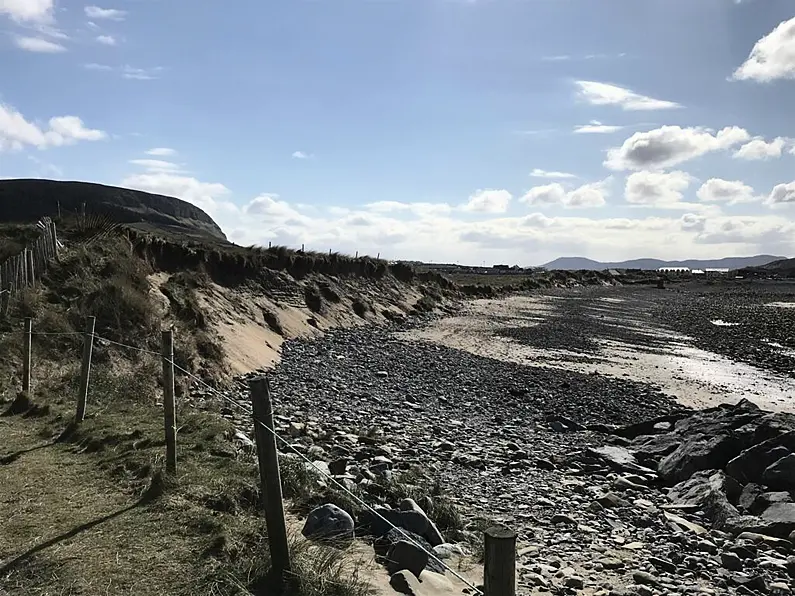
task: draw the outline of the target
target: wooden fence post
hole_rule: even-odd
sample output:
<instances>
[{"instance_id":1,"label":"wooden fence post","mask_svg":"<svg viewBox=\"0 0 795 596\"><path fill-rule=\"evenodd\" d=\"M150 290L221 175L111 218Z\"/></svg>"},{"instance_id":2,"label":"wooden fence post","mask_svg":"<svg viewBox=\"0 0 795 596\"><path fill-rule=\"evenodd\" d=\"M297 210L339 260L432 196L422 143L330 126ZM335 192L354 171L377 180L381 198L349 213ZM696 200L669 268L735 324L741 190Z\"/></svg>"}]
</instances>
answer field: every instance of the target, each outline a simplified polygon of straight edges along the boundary
<instances>
[{"instance_id":1,"label":"wooden fence post","mask_svg":"<svg viewBox=\"0 0 795 596\"><path fill-rule=\"evenodd\" d=\"M261 376L250 380L250 389L253 411L253 417L261 483L261 503L264 508L272 563L276 578L283 578L286 572L291 570L290 558L284 514L280 474L268 377Z\"/></svg>"},{"instance_id":2,"label":"wooden fence post","mask_svg":"<svg viewBox=\"0 0 795 596\"><path fill-rule=\"evenodd\" d=\"M164 406L166 453L166 470L169 474L176 475L177 467L176 442L175 384L174 377L174 363L173 330L162 330L162 357L164 392Z\"/></svg>"},{"instance_id":3,"label":"wooden fence post","mask_svg":"<svg viewBox=\"0 0 795 596\"><path fill-rule=\"evenodd\" d=\"M53 252L56 262L60 262L58 248L57 231L56 224L53 222L50 223L51 233L51 240L53 248ZM59 215L60 218L60 212Z\"/></svg>"},{"instance_id":4,"label":"wooden fence post","mask_svg":"<svg viewBox=\"0 0 795 596\"><path fill-rule=\"evenodd\" d=\"M495 526L485 530L485 551L484 582L485 596L515 596L516 582L516 542L517 534L508 528L501 526Z\"/></svg>"},{"instance_id":5,"label":"wooden fence post","mask_svg":"<svg viewBox=\"0 0 795 596\"><path fill-rule=\"evenodd\" d=\"M31 287L35 286L36 279L35 274L35 258L34 249L32 248L30 249L26 249L27 263L28 279L28 283Z\"/></svg>"},{"instance_id":6,"label":"wooden fence post","mask_svg":"<svg viewBox=\"0 0 795 596\"><path fill-rule=\"evenodd\" d=\"M88 317L84 339L84 344L81 374L81 382L78 397L77 408L75 422L80 423L85 419L87 399L89 388L90 374L96 317Z\"/></svg>"},{"instance_id":7,"label":"wooden fence post","mask_svg":"<svg viewBox=\"0 0 795 596\"><path fill-rule=\"evenodd\" d=\"M32 318L25 318L24 323L24 336L23 341L24 345L23 358L23 368L22 391L27 394L31 394L31 364L32 342Z\"/></svg>"}]
</instances>

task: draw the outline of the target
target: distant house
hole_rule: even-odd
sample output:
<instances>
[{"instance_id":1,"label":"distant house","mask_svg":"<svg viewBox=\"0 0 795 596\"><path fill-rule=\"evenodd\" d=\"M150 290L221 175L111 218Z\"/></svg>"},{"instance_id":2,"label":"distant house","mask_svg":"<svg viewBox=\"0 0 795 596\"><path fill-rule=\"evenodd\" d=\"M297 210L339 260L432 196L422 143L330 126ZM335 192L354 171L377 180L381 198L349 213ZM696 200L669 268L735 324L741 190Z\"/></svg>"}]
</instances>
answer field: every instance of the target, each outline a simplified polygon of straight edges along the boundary
<instances>
[{"instance_id":1,"label":"distant house","mask_svg":"<svg viewBox=\"0 0 795 596\"><path fill-rule=\"evenodd\" d=\"M701 269L694 269L690 272L694 275L699 275L697 276L705 275L705 271Z\"/></svg>"},{"instance_id":2,"label":"distant house","mask_svg":"<svg viewBox=\"0 0 795 596\"><path fill-rule=\"evenodd\" d=\"M723 276L727 276L729 273L729 268L705 268L705 275L708 277Z\"/></svg>"},{"instance_id":3,"label":"distant house","mask_svg":"<svg viewBox=\"0 0 795 596\"><path fill-rule=\"evenodd\" d=\"M690 268L686 267L661 267L656 270L660 273L689 273L691 272Z\"/></svg>"},{"instance_id":4,"label":"distant house","mask_svg":"<svg viewBox=\"0 0 795 596\"><path fill-rule=\"evenodd\" d=\"M608 274L614 277L617 277L621 275L619 271L615 269L609 269L608 272Z\"/></svg>"}]
</instances>

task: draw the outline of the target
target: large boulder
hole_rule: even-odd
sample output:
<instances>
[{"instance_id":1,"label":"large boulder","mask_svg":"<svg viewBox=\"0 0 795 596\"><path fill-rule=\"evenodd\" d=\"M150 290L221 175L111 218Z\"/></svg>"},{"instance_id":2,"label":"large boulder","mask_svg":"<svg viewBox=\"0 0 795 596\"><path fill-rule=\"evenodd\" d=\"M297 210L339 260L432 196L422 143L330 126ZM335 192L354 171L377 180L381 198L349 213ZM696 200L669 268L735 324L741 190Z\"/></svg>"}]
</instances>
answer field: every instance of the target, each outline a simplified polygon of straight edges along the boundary
<instances>
[{"instance_id":1,"label":"large boulder","mask_svg":"<svg viewBox=\"0 0 795 596\"><path fill-rule=\"evenodd\" d=\"M399 542L407 542L419 548L428 554L428 558L425 570L445 574L445 567L438 559L431 545L421 536L409 531L400 529L391 529L384 534L376 539L373 544L374 550L379 560L386 562L389 558L389 554L393 547Z\"/></svg>"},{"instance_id":2,"label":"large boulder","mask_svg":"<svg viewBox=\"0 0 795 596\"><path fill-rule=\"evenodd\" d=\"M306 538L320 541L333 540L348 541L354 539L354 521L349 514L337 506L329 503L321 506L311 511L304 525L302 533Z\"/></svg>"},{"instance_id":3,"label":"large boulder","mask_svg":"<svg viewBox=\"0 0 795 596\"><path fill-rule=\"evenodd\" d=\"M669 490L668 496L674 504L696 506L702 509L717 529L724 529L732 525L733 520L740 517L740 513L729 500L740 496L740 487L732 478L728 477L721 470L697 471L688 479L676 485Z\"/></svg>"},{"instance_id":4,"label":"large boulder","mask_svg":"<svg viewBox=\"0 0 795 596\"><path fill-rule=\"evenodd\" d=\"M426 531L422 534L428 541L434 547L444 543L444 539L436 524L430 519L426 513L413 499L407 498L400 502L398 507L402 511L413 511L421 514L427 521Z\"/></svg>"},{"instance_id":5,"label":"large boulder","mask_svg":"<svg viewBox=\"0 0 795 596\"><path fill-rule=\"evenodd\" d=\"M405 540L401 540L392 544L386 556L386 564L389 574L392 575L400 571L406 570L410 571L413 575L419 577L422 572L427 566L429 559L429 553L424 550L414 543Z\"/></svg>"},{"instance_id":6,"label":"large boulder","mask_svg":"<svg viewBox=\"0 0 795 596\"><path fill-rule=\"evenodd\" d=\"M752 483L764 483L763 477L768 468L774 464L784 456L795 451L795 430L790 430L776 436L770 437L747 448L726 464L726 472L743 484Z\"/></svg>"},{"instance_id":7,"label":"large boulder","mask_svg":"<svg viewBox=\"0 0 795 596\"><path fill-rule=\"evenodd\" d=\"M377 537L382 536L394 527L403 529L421 536L434 547L445 542L438 529L424 512L413 500L407 499L401 503L401 509L392 509L384 507L376 507L373 512L366 511L361 516L362 525L369 530L371 534Z\"/></svg>"},{"instance_id":8,"label":"large boulder","mask_svg":"<svg viewBox=\"0 0 795 596\"><path fill-rule=\"evenodd\" d=\"M784 491L795 490L795 453L789 453L766 468L762 475L762 479L770 488Z\"/></svg>"}]
</instances>

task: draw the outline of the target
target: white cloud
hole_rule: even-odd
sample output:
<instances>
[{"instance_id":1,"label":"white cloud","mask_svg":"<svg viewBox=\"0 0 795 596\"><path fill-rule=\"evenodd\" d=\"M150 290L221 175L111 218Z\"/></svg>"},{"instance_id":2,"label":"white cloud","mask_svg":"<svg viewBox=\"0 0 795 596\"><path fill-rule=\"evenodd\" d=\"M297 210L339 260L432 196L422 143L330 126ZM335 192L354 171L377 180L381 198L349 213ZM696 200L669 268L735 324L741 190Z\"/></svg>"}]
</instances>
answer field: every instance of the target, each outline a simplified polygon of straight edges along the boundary
<instances>
[{"instance_id":1,"label":"white cloud","mask_svg":"<svg viewBox=\"0 0 795 596\"><path fill-rule=\"evenodd\" d=\"M465 211L480 213L503 213L507 210L512 198L511 193L506 190L501 190L487 189L485 190L478 190L470 196L468 202L461 207Z\"/></svg>"},{"instance_id":2,"label":"white cloud","mask_svg":"<svg viewBox=\"0 0 795 596\"><path fill-rule=\"evenodd\" d=\"M781 23L768 34L757 41L746 60L733 74L734 80L751 80L759 82L769 82L780 79L795 79L795 17Z\"/></svg>"},{"instance_id":3,"label":"white cloud","mask_svg":"<svg viewBox=\"0 0 795 596\"><path fill-rule=\"evenodd\" d=\"M778 137L770 142L766 142L763 138L757 137L740 147L734 155L735 158L750 160L763 160L780 157L783 149L788 140L782 137Z\"/></svg>"},{"instance_id":4,"label":"white cloud","mask_svg":"<svg viewBox=\"0 0 795 596\"><path fill-rule=\"evenodd\" d=\"M121 186L150 193L180 198L197 206L212 214L227 207L225 199L231 194L227 187L219 183L206 183L192 177L165 172L154 172L152 173L136 174L128 176L121 181Z\"/></svg>"},{"instance_id":5,"label":"white cloud","mask_svg":"<svg viewBox=\"0 0 795 596\"><path fill-rule=\"evenodd\" d=\"M103 131L86 128L80 118L73 116L54 117L49 120L49 128L43 129L35 123L27 121L23 115L10 106L0 104L0 150L20 150L27 146L31 146L41 149L73 144L79 141L97 141L106 138L107 134Z\"/></svg>"},{"instance_id":6,"label":"white cloud","mask_svg":"<svg viewBox=\"0 0 795 596\"><path fill-rule=\"evenodd\" d=\"M628 203L638 206L661 208L690 208L682 203L683 193L689 186L692 179L690 175L681 171L666 173L646 171L632 173L627 178L625 188L625 198Z\"/></svg>"},{"instance_id":7,"label":"white cloud","mask_svg":"<svg viewBox=\"0 0 795 596\"><path fill-rule=\"evenodd\" d=\"M623 129L623 126L611 125L607 125L596 120L592 120L586 125L579 125L574 128L573 132L577 134L607 134L619 131L619 130Z\"/></svg>"},{"instance_id":8,"label":"white cloud","mask_svg":"<svg viewBox=\"0 0 795 596\"><path fill-rule=\"evenodd\" d=\"M123 21L127 14L127 11L116 9L108 9L95 6L87 6L84 8L85 14L88 18L97 20L102 19L108 20Z\"/></svg>"},{"instance_id":9,"label":"white cloud","mask_svg":"<svg viewBox=\"0 0 795 596\"><path fill-rule=\"evenodd\" d=\"M307 153L303 151L296 151L292 153L292 157L296 159L308 159L312 157L312 155Z\"/></svg>"},{"instance_id":10,"label":"white cloud","mask_svg":"<svg viewBox=\"0 0 795 596\"><path fill-rule=\"evenodd\" d=\"M600 82L579 80L575 82L579 89L578 95L592 105L616 105L627 111L638 111L671 109L683 107L679 104L672 101L661 100L639 94L620 86Z\"/></svg>"},{"instance_id":11,"label":"white cloud","mask_svg":"<svg viewBox=\"0 0 795 596\"><path fill-rule=\"evenodd\" d=\"M781 218L769 216L730 216L732 217L714 218L708 219L703 230L694 239L697 244L742 244L759 247L770 246L769 252L790 251L792 235L795 231L795 224L785 218Z\"/></svg>"},{"instance_id":12,"label":"white cloud","mask_svg":"<svg viewBox=\"0 0 795 596\"><path fill-rule=\"evenodd\" d=\"M395 201L379 201L371 203L365 205L365 209L377 213L410 213L415 216L424 217L446 214L452 212L452 207L445 203L437 203L419 202L407 203Z\"/></svg>"},{"instance_id":13,"label":"white cloud","mask_svg":"<svg viewBox=\"0 0 795 596\"><path fill-rule=\"evenodd\" d=\"M774 208L783 207L791 207L795 206L795 181L789 183L776 185L771 192L765 201L767 205Z\"/></svg>"},{"instance_id":14,"label":"white cloud","mask_svg":"<svg viewBox=\"0 0 795 596\"><path fill-rule=\"evenodd\" d=\"M112 66L102 64L94 63L88 63L83 65L84 68L88 70L109 71L113 70Z\"/></svg>"},{"instance_id":15,"label":"white cloud","mask_svg":"<svg viewBox=\"0 0 795 596\"><path fill-rule=\"evenodd\" d=\"M134 159L129 162L153 172L177 172L183 169L181 165L169 161L154 159Z\"/></svg>"},{"instance_id":16,"label":"white cloud","mask_svg":"<svg viewBox=\"0 0 795 596\"><path fill-rule=\"evenodd\" d=\"M116 38L110 35L101 35L96 37L96 41L101 44L105 45L114 46L118 44Z\"/></svg>"},{"instance_id":17,"label":"white cloud","mask_svg":"<svg viewBox=\"0 0 795 596\"><path fill-rule=\"evenodd\" d=\"M38 37L20 36L15 36L14 41L15 45L19 48L27 51L39 53L61 53L67 51L66 47L58 43Z\"/></svg>"},{"instance_id":18,"label":"white cloud","mask_svg":"<svg viewBox=\"0 0 795 596\"><path fill-rule=\"evenodd\" d=\"M755 201L754 189L750 186L740 181L730 181L717 178L713 178L706 181L699 189L696 194L701 201L712 203L724 202L730 205L741 203L746 203Z\"/></svg>"},{"instance_id":19,"label":"white cloud","mask_svg":"<svg viewBox=\"0 0 795 596\"><path fill-rule=\"evenodd\" d=\"M0 15L5 14L15 21L20 22L51 22L54 5L54 0L0 0Z\"/></svg>"},{"instance_id":20,"label":"white cloud","mask_svg":"<svg viewBox=\"0 0 795 596\"><path fill-rule=\"evenodd\" d=\"M160 147L156 148L153 148L145 152L148 155L162 157L174 156L178 152L171 148Z\"/></svg>"},{"instance_id":21,"label":"white cloud","mask_svg":"<svg viewBox=\"0 0 795 596\"><path fill-rule=\"evenodd\" d=\"M678 126L665 126L646 132L637 132L624 141L621 147L610 149L604 165L615 170L636 170L665 168L679 164L710 152L727 149L748 140L750 136L746 130L736 127L727 127L714 134L709 129L697 127L685 128Z\"/></svg>"},{"instance_id":22,"label":"white cloud","mask_svg":"<svg viewBox=\"0 0 795 596\"><path fill-rule=\"evenodd\" d=\"M535 206L562 206L566 208L590 208L603 206L606 202L608 180L583 185L568 192L561 183L553 183L532 188L519 199L522 203Z\"/></svg>"},{"instance_id":23,"label":"white cloud","mask_svg":"<svg viewBox=\"0 0 795 596\"><path fill-rule=\"evenodd\" d=\"M576 178L576 175L564 172L556 171L547 171L542 169L534 168L530 174L531 177L545 178L552 179L569 179Z\"/></svg>"},{"instance_id":24,"label":"white cloud","mask_svg":"<svg viewBox=\"0 0 795 596\"><path fill-rule=\"evenodd\" d=\"M133 80L153 80L158 78L163 69L162 67L142 68L132 67L126 64L121 70L123 78Z\"/></svg>"}]
</instances>

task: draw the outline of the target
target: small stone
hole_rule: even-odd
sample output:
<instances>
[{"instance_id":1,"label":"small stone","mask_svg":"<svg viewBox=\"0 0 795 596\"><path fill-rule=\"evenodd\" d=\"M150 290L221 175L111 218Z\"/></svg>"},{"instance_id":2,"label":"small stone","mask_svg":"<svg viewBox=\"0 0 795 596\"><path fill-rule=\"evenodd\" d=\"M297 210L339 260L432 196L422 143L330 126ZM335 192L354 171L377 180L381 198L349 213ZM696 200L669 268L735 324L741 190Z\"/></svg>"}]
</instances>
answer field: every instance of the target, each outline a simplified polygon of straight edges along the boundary
<instances>
[{"instance_id":1,"label":"small stone","mask_svg":"<svg viewBox=\"0 0 795 596\"><path fill-rule=\"evenodd\" d=\"M381 370L376 372L375 375L380 378L385 378L389 376L389 373L386 371Z\"/></svg>"},{"instance_id":2,"label":"small stone","mask_svg":"<svg viewBox=\"0 0 795 596\"><path fill-rule=\"evenodd\" d=\"M341 476L346 474L347 470L348 462L347 458L341 458L329 462L328 466L331 474L335 476Z\"/></svg>"},{"instance_id":3,"label":"small stone","mask_svg":"<svg viewBox=\"0 0 795 596\"><path fill-rule=\"evenodd\" d=\"M617 558L609 557L597 559L597 563L601 564L604 569L612 570L624 568L625 563Z\"/></svg>"},{"instance_id":4,"label":"small stone","mask_svg":"<svg viewBox=\"0 0 795 596\"><path fill-rule=\"evenodd\" d=\"M718 549L716 545L711 541L704 539L698 541L697 546L698 549L703 552L707 552L713 554L717 553Z\"/></svg>"},{"instance_id":5,"label":"small stone","mask_svg":"<svg viewBox=\"0 0 795 596\"><path fill-rule=\"evenodd\" d=\"M655 557L649 557L649 563L657 569L664 572L671 573L676 572L677 566L672 562L661 558Z\"/></svg>"},{"instance_id":6,"label":"small stone","mask_svg":"<svg viewBox=\"0 0 795 596\"><path fill-rule=\"evenodd\" d=\"M565 586L570 588L577 589L584 589L585 583L582 577L575 575L570 575L565 578L564 583Z\"/></svg>"},{"instance_id":7,"label":"small stone","mask_svg":"<svg viewBox=\"0 0 795 596\"><path fill-rule=\"evenodd\" d=\"M653 596L654 592L649 586L645 585L636 585L634 591L638 596Z\"/></svg>"},{"instance_id":8,"label":"small stone","mask_svg":"<svg viewBox=\"0 0 795 596\"><path fill-rule=\"evenodd\" d=\"M647 572L643 571L634 571L632 574L633 579L637 584L642 585L656 585L660 582L655 576Z\"/></svg>"},{"instance_id":9,"label":"small stone","mask_svg":"<svg viewBox=\"0 0 795 596\"><path fill-rule=\"evenodd\" d=\"M614 493L607 493L596 500L602 507L609 508L624 507L629 505L629 503Z\"/></svg>"},{"instance_id":10,"label":"small stone","mask_svg":"<svg viewBox=\"0 0 795 596\"><path fill-rule=\"evenodd\" d=\"M769 590L771 594L778 595L788 595L792 593L790 586L786 583L782 582L774 582L769 585Z\"/></svg>"},{"instance_id":11,"label":"small stone","mask_svg":"<svg viewBox=\"0 0 795 596\"><path fill-rule=\"evenodd\" d=\"M578 522L571 517L567 515L563 514L555 514L551 519L551 524L563 524L572 525L576 526Z\"/></svg>"},{"instance_id":12,"label":"small stone","mask_svg":"<svg viewBox=\"0 0 795 596\"><path fill-rule=\"evenodd\" d=\"M732 552L724 552L720 554L721 561L721 565L725 568L731 571L743 571L743 565L742 561L738 555Z\"/></svg>"},{"instance_id":13,"label":"small stone","mask_svg":"<svg viewBox=\"0 0 795 596\"><path fill-rule=\"evenodd\" d=\"M392 575L390 579L390 585L396 592L410 596L420 596L422 588L418 579L411 572L404 570Z\"/></svg>"}]
</instances>

